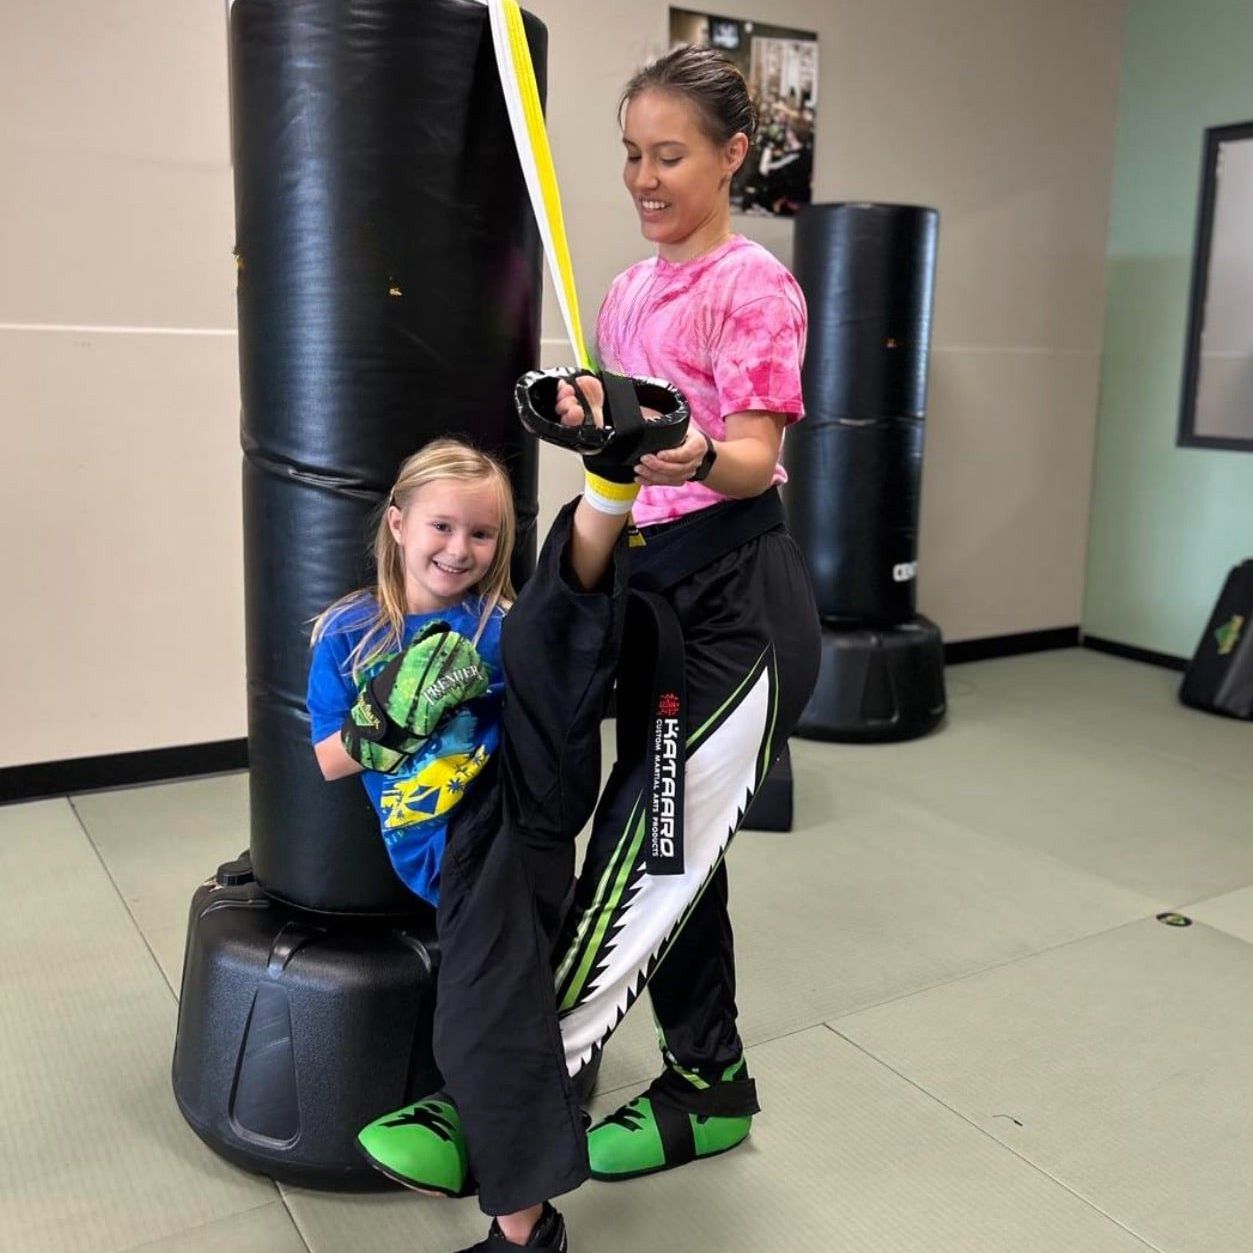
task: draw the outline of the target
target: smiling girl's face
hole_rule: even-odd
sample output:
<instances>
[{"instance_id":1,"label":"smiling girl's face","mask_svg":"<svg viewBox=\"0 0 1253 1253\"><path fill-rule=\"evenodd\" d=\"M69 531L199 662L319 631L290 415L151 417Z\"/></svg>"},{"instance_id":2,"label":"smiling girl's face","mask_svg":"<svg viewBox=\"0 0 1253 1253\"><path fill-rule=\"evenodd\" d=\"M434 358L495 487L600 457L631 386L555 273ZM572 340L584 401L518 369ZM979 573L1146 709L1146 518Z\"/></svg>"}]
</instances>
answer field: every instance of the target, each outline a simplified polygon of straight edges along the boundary
<instances>
[{"instance_id":1,"label":"smiling girl's face","mask_svg":"<svg viewBox=\"0 0 1253 1253\"><path fill-rule=\"evenodd\" d=\"M716 144L703 129L696 107L672 90L648 89L628 100L623 119L623 142L625 149L624 182L635 204L644 237L656 245L661 256L669 261L684 261L715 245L730 232L729 182L747 154L748 137L737 133L723 146Z\"/></svg>"},{"instance_id":2,"label":"smiling girl's face","mask_svg":"<svg viewBox=\"0 0 1253 1253\"><path fill-rule=\"evenodd\" d=\"M497 489L489 480L480 484L445 479L427 483L416 492L403 511L392 505L388 511L388 526L404 557L406 607L409 613L438 612L458 604L485 575L495 554L501 530L500 503Z\"/></svg>"}]
</instances>

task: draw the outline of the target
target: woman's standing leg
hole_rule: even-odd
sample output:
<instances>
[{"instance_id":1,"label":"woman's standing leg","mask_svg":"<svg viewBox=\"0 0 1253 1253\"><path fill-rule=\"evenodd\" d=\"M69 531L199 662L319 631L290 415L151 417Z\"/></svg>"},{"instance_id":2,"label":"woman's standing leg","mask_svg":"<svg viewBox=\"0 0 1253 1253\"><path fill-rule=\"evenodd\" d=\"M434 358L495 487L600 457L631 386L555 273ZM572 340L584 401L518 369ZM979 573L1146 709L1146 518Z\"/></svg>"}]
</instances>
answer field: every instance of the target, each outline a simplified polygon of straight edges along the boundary
<instances>
[{"instance_id":1,"label":"woman's standing leg","mask_svg":"<svg viewBox=\"0 0 1253 1253\"><path fill-rule=\"evenodd\" d=\"M673 598L687 644L688 715L683 876L649 876L644 866L643 762L625 759L616 764L595 817L591 843L561 944L558 966L558 1000L571 1073L581 1068L606 1039L675 943L693 921L693 942L716 957L699 963L719 990L713 1015L734 1022L733 963L718 868L747 807L805 704L817 673L818 623L802 561L788 536L773 532L714 564L675 591ZM693 1027L689 1030L732 1045L733 1031Z\"/></svg>"},{"instance_id":2,"label":"woman's standing leg","mask_svg":"<svg viewBox=\"0 0 1253 1253\"><path fill-rule=\"evenodd\" d=\"M799 552L784 533L771 533L707 568L673 593L674 605L684 626L689 710L685 816L685 872L680 876L650 877L643 862L643 763L619 761L596 815L591 845L559 951L558 999L569 1070L575 1074L606 1040L650 978L658 990L654 1005L672 1058L705 1085L739 1062L741 1048L736 1030L734 959L722 858L750 800L799 717L816 677L819 637L816 611ZM711 1108L730 1109L736 1092L747 1117L756 1107L747 1081L722 1096L705 1099ZM624 1174L675 1164L679 1146L655 1146L648 1163Z\"/></svg>"}]
</instances>

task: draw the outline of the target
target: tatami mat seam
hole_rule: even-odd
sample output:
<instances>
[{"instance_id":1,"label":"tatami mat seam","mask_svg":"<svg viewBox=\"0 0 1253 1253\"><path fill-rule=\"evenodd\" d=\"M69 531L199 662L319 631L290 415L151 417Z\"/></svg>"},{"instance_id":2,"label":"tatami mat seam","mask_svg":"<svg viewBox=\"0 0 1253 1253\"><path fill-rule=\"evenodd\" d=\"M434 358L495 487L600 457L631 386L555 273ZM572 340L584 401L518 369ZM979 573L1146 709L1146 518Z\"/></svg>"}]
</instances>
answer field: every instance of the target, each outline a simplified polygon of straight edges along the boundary
<instances>
[{"instance_id":1,"label":"tatami mat seam","mask_svg":"<svg viewBox=\"0 0 1253 1253\"><path fill-rule=\"evenodd\" d=\"M170 982L147 937L125 898L124 894L109 868L99 848L92 838L86 823L76 807L72 795L65 798L96 857L127 912L130 919L167 987L177 1002L178 994ZM305 1247L311 1249L309 1242L291 1205L282 1187L275 1182L276 1197L286 1211ZM274 1202L267 1199L258 1209ZM132 1249L116 1251L118 1253L133 1253ZM211 1226L211 1222L202 1226Z\"/></svg>"},{"instance_id":2,"label":"tatami mat seam","mask_svg":"<svg viewBox=\"0 0 1253 1253\"><path fill-rule=\"evenodd\" d=\"M1248 946L1253 942L1241 935L1236 934L1214 923L1192 918L1190 926L1201 931L1207 931L1225 940ZM1187 908L1192 906L1186 906L1180 908Z\"/></svg>"},{"instance_id":3,"label":"tatami mat seam","mask_svg":"<svg viewBox=\"0 0 1253 1253\"><path fill-rule=\"evenodd\" d=\"M766 1038L754 1039L752 1043L744 1046L745 1053L750 1053L759 1048L830 1025L821 1017L813 1021ZM637 1093L644 1079L640 1079L605 1089L595 1089L594 1098L599 1099L625 1092Z\"/></svg>"},{"instance_id":4,"label":"tatami mat seam","mask_svg":"<svg viewBox=\"0 0 1253 1253\"><path fill-rule=\"evenodd\" d=\"M66 800L81 830L133 925L159 974L176 1002L178 998L178 991L174 989L167 975L115 877L109 867L76 806L73 797L66 796Z\"/></svg>"},{"instance_id":5,"label":"tatami mat seam","mask_svg":"<svg viewBox=\"0 0 1253 1253\"><path fill-rule=\"evenodd\" d=\"M1215 901L1252 887L1253 883L1242 883L1218 893L1211 893L1207 895L1178 902L1174 908L1173 912L1185 913L1190 910L1205 906ZM1214 922L1193 919L1194 924L1205 926L1246 943L1251 943L1243 937L1227 930Z\"/></svg>"},{"instance_id":6,"label":"tatami mat seam","mask_svg":"<svg viewBox=\"0 0 1253 1253\"><path fill-rule=\"evenodd\" d=\"M1133 1229L1070 1185L995 1136L970 1118L863 1046L828 1023L825 1028L865 1056L968 1125L999 1148L1010 1154L1032 1170L1048 1179L1084 1205L1098 1214L1155 1253L1168 1253L1164 1249Z\"/></svg>"},{"instance_id":7,"label":"tatami mat seam","mask_svg":"<svg viewBox=\"0 0 1253 1253\"><path fill-rule=\"evenodd\" d=\"M1125 740L1117 746L1123 751L1157 761L1169 763L1198 776L1201 780L1213 776L1239 783L1246 782L1246 777L1234 769L1147 743ZM1109 742L1110 736L1091 731L1084 727L1051 723L1046 716L1034 721L1016 712L1001 712L998 716L1015 727L1020 727L1029 735L1067 747L1076 737L1095 747L1102 747ZM1241 725L1235 720L1231 720L1235 726Z\"/></svg>"},{"instance_id":8,"label":"tatami mat seam","mask_svg":"<svg viewBox=\"0 0 1253 1253\"><path fill-rule=\"evenodd\" d=\"M1024 851L1023 843L1003 837L992 825L984 825L979 819L964 815L959 819L934 806L927 796L907 791L893 792L885 782L859 782L859 786L876 799L892 806L908 806L995 843L998 847L1020 853ZM1079 874L1104 887L1135 895L1154 902L1151 913L1146 912L1145 917L1153 916L1158 912L1178 906L1179 902L1136 888L1032 843L1027 850L1033 858L1049 862L1071 874ZM1222 895L1248 885L1241 883L1224 888Z\"/></svg>"},{"instance_id":9,"label":"tatami mat seam","mask_svg":"<svg viewBox=\"0 0 1253 1253\"><path fill-rule=\"evenodd\" d=\"M302 1225L297 1211L293 1205L291 1199L288 1195L286 1186L282 1182L274 1181L279 1196L301 1240L310 1253L314 1253L314 1245L311 1238Z\"/></svg>"},{"instance_id":10,"label":"tatami mat seam","mask_svg":"<svg viewBox=\"0 0 1253 1253\"><path fill-rule=\"evenodd\" d=\"M141 1253L148 1249L157 1249L173 1240L183 1238L213 1227L218 1224L244 1215L256 1213L276 1203L277 1198L264 1200L259 1204L223 1217L217 1217L136 1245L117 1246L111 1253Z\"/></svg>"},{"instance_id":11,"label":"tatami mat seam","mask_svg":"<svg viewBox=\"0 0 1253 1253\"><path fill-rule=\"evenodd\" d=\"M756 1049L820 1027L839 1033L832 1023L915 996L956 984L987 973L1058 951L1072 945L1110 934L1125 927L1138 925L1153 916L1147 914L1115 926L1105 928L999 962L994 962L949 978L937 980L879 1000L870 1000L854 1005L833 1019L822 1017L777 1034L754 1039L744 1047L749 1054ZM637 1092L643 1078L595 1091L596 1098L606 1098L625 1092Z\"/></svg>"},{"instance_id":12,"label":"tatami mat seam","mask_svg":"<svg viewBox=\"0 0 1253 1253\"><path fill-rule=\"evenodd\" d=\"M878 1001L872 1001L852 1007L831 1019L824 1019L821 1025L835 1031L832 1022L839 1023L850 1017L939 989L955 985L986 974L1063 950L1071 946L1109 935L1128 927L1137 926L1153 918L1152 913L1139 917L1013 957L999 961L893 995Z\"/></svg>"}]
</instances>

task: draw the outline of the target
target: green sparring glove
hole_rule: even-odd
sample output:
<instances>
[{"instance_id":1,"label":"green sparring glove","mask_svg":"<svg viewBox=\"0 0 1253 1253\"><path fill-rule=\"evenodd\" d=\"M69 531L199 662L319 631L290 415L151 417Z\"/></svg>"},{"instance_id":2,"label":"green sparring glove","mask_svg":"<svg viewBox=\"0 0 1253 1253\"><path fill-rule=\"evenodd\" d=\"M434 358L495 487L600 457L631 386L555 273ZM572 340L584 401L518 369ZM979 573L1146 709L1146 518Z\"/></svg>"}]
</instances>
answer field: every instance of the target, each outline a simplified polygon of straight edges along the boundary
<instances>
[{"instance_id":1,"label":"green sparring glove","mask_svg":"<svg viewBox=\"0 0 1253 1253\"><path fill-rule=\"evenodd\" d=\"M441 621L429 623L404 651L393 658L360 688L358 698L341 726L341 740L348 754L366 769L389 773L395 771L416 751L450 710L485 693L490 682L489 670L470 641Z\"/></svg>"}]
</instances>

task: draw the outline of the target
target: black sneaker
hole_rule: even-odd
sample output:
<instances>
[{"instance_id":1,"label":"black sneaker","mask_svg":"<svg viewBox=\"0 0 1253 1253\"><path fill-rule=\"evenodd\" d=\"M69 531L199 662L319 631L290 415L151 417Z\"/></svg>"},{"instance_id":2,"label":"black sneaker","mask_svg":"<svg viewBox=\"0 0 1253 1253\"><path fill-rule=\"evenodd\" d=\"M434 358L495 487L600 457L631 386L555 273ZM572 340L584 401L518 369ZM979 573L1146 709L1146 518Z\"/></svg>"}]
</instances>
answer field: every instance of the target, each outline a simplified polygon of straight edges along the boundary
<instances>
[{"instance_id":1,"label":"black sneaker","mask_svg":"<svg viewBox=\"0 0 1253 1253\"><path fill-rule=\"evenodd\" d=\"M459 1253L503 1253L507 1250L520 1247L550 1253L568 1253L567 1233L563 1217L551 1204L545 1203L541 1216L524 1247L516 1245L506 1239L497 1222L493 1220L486 1239L466 1249Z\"/></svg>"}]
</instances>

